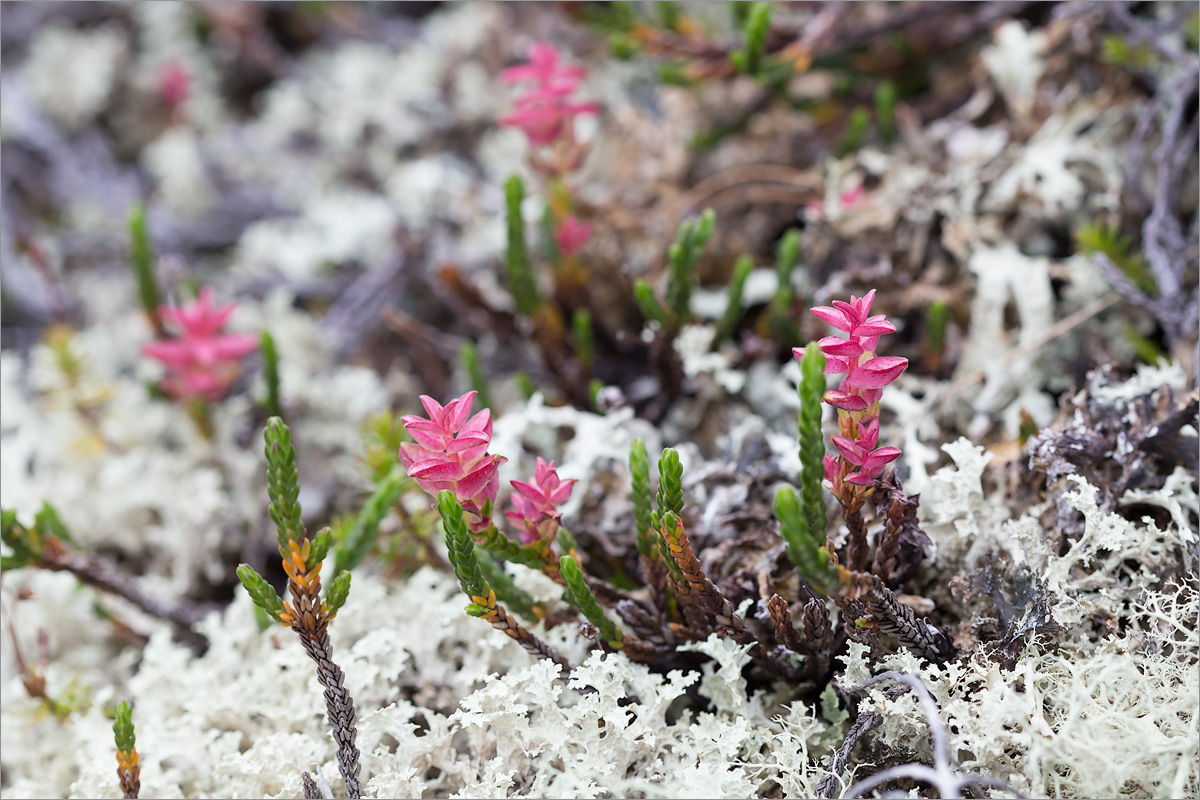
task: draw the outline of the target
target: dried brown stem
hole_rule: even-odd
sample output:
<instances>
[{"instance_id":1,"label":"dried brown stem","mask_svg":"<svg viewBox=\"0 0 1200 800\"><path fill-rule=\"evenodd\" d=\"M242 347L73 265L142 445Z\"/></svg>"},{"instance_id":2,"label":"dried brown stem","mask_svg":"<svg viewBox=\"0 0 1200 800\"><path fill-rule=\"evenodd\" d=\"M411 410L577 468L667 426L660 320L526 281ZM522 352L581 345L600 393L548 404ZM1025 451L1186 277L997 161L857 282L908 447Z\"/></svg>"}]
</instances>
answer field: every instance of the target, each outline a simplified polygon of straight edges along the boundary
<instances>
[{"instance_id":1,"label":"dried brown stem","mask_svg":"<svg viewBox=\"0 0 1200 800\"><path fill-rule=\"evenodd\" d=\"M348 797L361 799L363 790L360 780L359 750L356 745L356 713L354 703L344 684L344 673L332 658L332 649L328 635L329 616L319 598L320 585L319 565L316 570L297 574L289 579L288 588L293 601L291 627L299 636L306 652L316 664L317 677L323 688L328 720L336 743L339 769L343 777Z\"/></svg>"},{"instance_id":2,"label":"dried brown stem","mask_svg":"<svg viewBox=\"0 0 1200 800\"><path fill-rule=\"evenodd\" d=\"M301 777L303 792L303 797L307 800L321 800L322 795L319 788L309 772L302 770Z\"/></svg>"},{"instance_id":3,"label":"dried brown stem","mask_svg":"<svg viewBox=\"0 0 1200 800\"><path fill-rule=\"evenodd\" d=\"M621 619L634 635L648 643L665 648L675 644L675 634L667 627L659 616L651 613L642 605L632 601L621 601L616 606L616 612Z\"/></svg>"},{"instance_id":4,"label":"dried brown stem","mask_svg":"<svg viewBox=\"0 0 1200 800\"><path fill-rule=\"evenodd\" d=\"M497 604L492 607L487 614L481 617L521 645L529 654L539 659L548 659L559 665L561 674L564 678L569 674L571 667L564 657L540 639L525 628L505 610L503 606Z\"/></svg>"},{"instance_id":5,"label":"dried brown stem","mask_svg":"<svg viewBox=\"0 0 1200 800\"><path fill-rule=\"evenodd\" d=\"M844 740L832 757L830 765L826 774L816 785L817 798L832 798L837 795L841 776L845 769L854 748L857 744L881 719L879 715L872 712L865 712L858 715L853 725L847 733Z\"/></svg>"},{"instance_id":6,"label":"dried brown stem","mask_svg":"<svg viewBox=\"0 0 1200 800\"><path fill-rule=\"evenodd\" d=\"M135 765L132 769L121 767L117 770L120 788L123 796L127 800L135 800L139 797L140 787L140 768Z\"/></svg>"},{"instance_id":7,"label":"dried brown stem","mask_svg":"<svg viewBox=\"0 0 1200 800\"><path fill-rule=\"evenodd\" d=\"M812 598L805 605L802 616L803 639L801 643L804 652L809 656L808 667L812 675L821 676L828 672L833 646L833 630L830 624L828 609L824 601L819 598Z\"/></svg>"},{"instance_id":8,"label":"dried brown stem","mask_svg":"<svg viewBox=\"0 0 1200 800\"><path fill-rule=\"evenodd\" d=\"M204 636L194 630L193 626L202 616L203 612L195 606L179 604L172 605L147 595L134 585L129 577L122 574L106 560L94 555L86 555L79 553L57 538L48 536L38 566L53 571L68 571L82 583L107 592L120 596L151 616L171 622L185 642L195 649L201 651L207 648L208 642Z\"/></svg>"},{"instance_id":9,"label":"dried brown stem","mask_svg":"<svg viewBox=\"0 0 1200 800\"><path fill-rule=\"evenodd\" d=\"M920 527L917 520L918 500L905 494L899 479L893 471L882 481L884 516L884 529L877 537L871 570L885 585L896 587L902 584L912 576L924 556L925 550L932 542Z\"/></svg>"},{"instance_id":10,"label":"dried brown stem","mask_svg":"<svg viewBox=\"0 0 1200 800\"><path fill-rule=\"evenodd\" d=\"M933 661L942 662L954 655L954 647L950 640L938 629L921 618L917 618L912 609L900 602L892 592L876 578L876 583L866 597L867 606L879 625L879 630L894 637L901 644Z\"/></svg>"},{"instance_id":11,"label":"dried brown stem","mask_svg":"<svg viewBox=\"0 0 1200 800\"><path fill-rule=\"evenodd\" d=\"M864 571L868 569L870 561L870 548L867 538L867 529L860 510L844 509L844 515L849 532L846 548L846 567L853 571Z\"/></svg>"},{"instance_id":12,"label":"dried brown stem","mask_svg":"<svg viewBox=\"0 0 1200 800\"><path fill-rule=\"evenodd\" d=\"M767 607L775 632L777 641L792 652L801 652L803 647L803 638L793 624L787 602L776 593L768 600Z\"/></svg>"}]
</instances>

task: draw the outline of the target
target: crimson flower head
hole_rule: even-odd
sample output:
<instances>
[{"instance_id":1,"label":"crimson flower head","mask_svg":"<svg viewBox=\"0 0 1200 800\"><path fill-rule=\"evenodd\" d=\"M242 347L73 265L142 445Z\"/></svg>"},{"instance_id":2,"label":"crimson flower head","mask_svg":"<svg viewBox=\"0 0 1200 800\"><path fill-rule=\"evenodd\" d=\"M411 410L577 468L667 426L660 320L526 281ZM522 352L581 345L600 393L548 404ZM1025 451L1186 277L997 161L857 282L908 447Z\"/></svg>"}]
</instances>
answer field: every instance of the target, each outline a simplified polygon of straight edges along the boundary
<instances>
[{"instance_id":1,"label":"crimson flower head","mask_svg":"<svg viewBox=\"0 0 1200 800\"><path fill-rule=\"evenodd\" d=\"M187 70L177 62L172 61L162 68L158 77L158 92L161 99L168 109L173 111L180 107L188 98L191 93L191 77Z\"/></svg>"},{"instance_id":2,"label":"crimson flower head","mask_svg":"<svg viewBox=\"0 0 1200 800\"><path fill-rule=\"evenodd\" d=\"M477 392L471 391L443 406L424 394L420 398L429 419L412 414L402 417L405 429L416 441L400 444L400 458L409 475L427 492L436 497L441 490L450 490L465 510L481 515L486 504L495 500L498 488L498 467L507 460L503 457L486 453L493 432L490 410L484 409L473 416L469 416Z\"/></svg>"},{"instance_id":3,"label":"crimson flower head","mask_svg":"<svg viewBox=\"0 0 1200 800\"><path fill-rule=\"evenodd\" d=\"M872 290L861 298L852 296L849 302L834 301L832 306L811 308L814 315L846 334L846 338L835 336L822 338L817 343L826 358L825 374L846 373L839 388L825 391L824 400L838 409L838 422L841 435L831 437L838 455L826 455L823 460L824 476L835 496L847 510L857 511L869 496L875 483L889 464L902 454L897 447L878 447L879 433L878 403L883 387L894 381L908 366L907 359L896 357L879 357L874 354L880 336L895 332L896 327L883 316L869 314L876 292ZM797 348L793 351L798 359L803 357L804 350Z\"/></svg>"},{"instance_id":4,"label":"crimson flower head","mask_svg":"<svg viewBox=\"0 0 1200 800\"><path fill-rule=\"evenodd\" d=\"M143 347L142 353L163 363L168 371L160 385L171 396L182 400L199 399L211 401L221 400L240 373L240 359L257 348L259 339L250 335L220 333L222 329L236 308L235 304L213 307L211 288L205 287L192 304L176 308L163 307L158 310L161 320L179 329L182 334L177 338L154 342Z\"/></svg>"},{"instance_id":5,"label":"crimson flower head","mask_svg":"<svg viewBox=\"0 0 1200 800\"><path fill-rule=\"evenodd\" d=\"M895 460L902 454L900 449L895 447L877 447L879 434L879 419L875 417L858 426L859 437L857 440L842 436L834 436L831 441L841 453L843 458L857 469L847 474L844 480L855 485L871 486L882 473L885 466Z\"/></svg>"},{"instance_id":6,"label":"crimson flower head","mask_svg":"<svg viewBox=\"0 0 1200 800\"><path fill-rule=\"evenodd\" d=\"M834 301L832 307L814 307L811 313L847 334L847 338L836 336L824 337L817 342L826 357L825 374L847 373L839 389L830 390L825 393L825 401L840 409L853 412L862 412L872 407L880 398L882 388L895 380L908 366L908 359L896 357L876 357L875 352L879 337L896 331L895 326L882 315L869 315L876 291L872 290L861 298L852 296L850 302ZM796 348L792 351L799 360L803 355L803 349Z\"/></svg>"},{"instance_id":7,"label":"crimson flower head","mask_svg":"<svg viewBox=\"0 0 1200 800\"><path fill-rule=\"evenodd\" d=\"M529 63L508 68L501 72L501 79L508 83L531 81L535 82L540 90L548 94L569 95L577 88L579 83L586 74L586 70L582 66L560 64L561 55L557 48L545 42L535 42L530 49Z\"/></svg>"},{"instance_id":8,"label":"crimson flower head","mask_svg":"<svg viewBox=\"0 0 1200 800\"><path fill-rule=\"evenodd\" d=\"M532 483L516 480L510 481L516 492L512 497L513 509L504 513L510 520L522 526L522 541L527 544L553 535L561 515L558 509L570 497L575 479L560 480L553 462L548 463L539 457Z\"/></svg>"},{"instance_id":9,"label":"crimson flower head","mask_svg":"<svg viewBox=\"0 0 1200 800\"><path fill-rule=\"evenodd\" d=\"M500 73L502 80L509 83L530 82L534 83L515 102L514 112L499 119L502 124L522 128L533 146L551 144L568 131L570 124L577 115L598 112L599 106L594 103L572 103L566 98L575 91L586 72L582 66L560 64L560 52L551 45L538 41L531 49L529 63L509 68Z\"/></svg>"},{"instance_id":10,"label":"crimson flower head","mask_svg":"<svg viewBox=\"0 0 1200 800\"><path fill-rule=\"evenodd\" d=\"M555 234L555 238L561 252L566 256L571 256L578 252L590 237L593 231L593 226L587 223L582 222L573 215L568 215L560 224Z\"/></svg>"}]
</instances>

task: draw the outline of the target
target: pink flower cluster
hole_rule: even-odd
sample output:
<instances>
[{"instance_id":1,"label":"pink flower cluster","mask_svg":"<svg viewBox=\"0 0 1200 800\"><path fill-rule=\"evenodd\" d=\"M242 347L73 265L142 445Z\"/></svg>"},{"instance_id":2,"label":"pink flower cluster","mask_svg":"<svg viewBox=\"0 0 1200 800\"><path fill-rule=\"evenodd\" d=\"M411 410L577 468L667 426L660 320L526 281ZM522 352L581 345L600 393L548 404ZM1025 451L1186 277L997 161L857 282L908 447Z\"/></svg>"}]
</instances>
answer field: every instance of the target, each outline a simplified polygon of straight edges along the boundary
<instances>
[{"instance_id":1,"label":"pink flower cluster","mask_svg":"<svg viewBox=\"0 0 1200 800\"><path fill-rule=\"evenodd\" d=\"M522 542L526 544L548 539L553 536L562 515L557 508L569 499L575 479L562 480L558 477L554 462L547 463L539 457L532 483L514 480L510 482L516 491L512 498L513 509L505 512L506 517L521 527Z\"/></svg>"},{"instance_id":2,"label":"pink flower cluster","mask_svg":"<svg viewBox=\"0 0 1200 800\"><path fill-rule=\"evenodd\" d=\"M533 146L550 145L568 130L576 115L598 113L599 107L596 103L572 103L568 99L587 72L581 66L560 64L560 52L551 45L538 41L531 47L529 63L503 70L500 77L507 83L533 82L532 86L516 100L514 112L501 118L500 123L521 128Z\"/></svg>"},{"instance_id":3,"label":"pink flower cluster","mask_svg":"<svg viewBox=\"0 0 1200 800\"><path fill-rule=\"evenodd\" d=\"M562 254L569 257L577 253L592 235L593 225L579 221L574 215L568 215L560 224L555 234L555 239Z\"/></svg>"},{"instance_id":4,"label":"pink flower cluster","mask_svg":"<svg viewBox=\"0 0 1200 800\"><path fill-rule=\"evenodd\" d=\"M451 490L462 507L476 516L471 529L480 532L492 524L490 509L497 496L499 466L508 460L502 456L487 454L492 434L491 410L485 409L469 417L477 393L472 391L443 405L423 394L420 399L428 416L406 415L402 419L406 430L417 442L400 444L400 459L410 477L433 497L443 490ZM512 497L512 510L505 512L510 520L521 526L521 537L524 544L551 540L562 517L558 507L569 499L575 479L560 480L554 462L547 463L539 456L534 477L528 482L515 480L511 482L516 491Z\"/></svg>"},{"instance_id":5,"label":"pink flower cluster","mask_svg":"<svg viewBox=\"0 0 1200 800\"><path fill-rule=\"evenodd\" d=\"M441 490L451 490L463 508L481 517L478 525L486 526L491 521L482 518L485 505L495 500L498 488L498 467L506 461L504 457L487 453L492 433L492 423L489 408L470 416L476 392L472 391L443 405L423 394L420 399L429 418L406 414L402 419L406 430L417 442L400 444L400 458L409 475L426 491L436 497Z\"/></svg>"},{"instance_id":6,"label":"pink flower cluster","mask_svg":"<svg viewBox=\"0 0 1200 800\"><path fill-rule=\"evenodd\" d=\"M163 307L158 311L162 320L179 328L182 332L179 338L154 342L143 347L143 354L164 363L168 373L161 383L162 388L173 397L183 400L198 399L212 401L221 400L240 373L240 359L257 348L259 339L251 335L223 334L221 330L236 308L235 304L213 307L211 288L202 289L195 303L177 308Z\"/></svg>"},{"instance_id":7,"label":"pink flower cluster","mask_svg":"<svg viewBox=\"0 0 1200 800\"><path fill-rule=\"evenodd\" d=\"M817 307L810 310L814 315L846 333L846 338L832 336L819 339L818 344L826 358L825 374L846 374L839 388L828 390L823 397L826 402L838 409L840 435L831 438L840 455L824 457L825 475L835 495L848 507L859 508L867 495L854 486L872 486L887 465L902 454L897 447L878 447L879 430L878 405L883 387L894 381L908 366L907 358L875 356L880 336L895 332L895 326L882 315L869 315L876 290L872 290L861 298L852 296L849 303L835 300L832 307ZM799 360L803 355L803 349L795 348L794 354Z\"/></svg>"}]
</instances>

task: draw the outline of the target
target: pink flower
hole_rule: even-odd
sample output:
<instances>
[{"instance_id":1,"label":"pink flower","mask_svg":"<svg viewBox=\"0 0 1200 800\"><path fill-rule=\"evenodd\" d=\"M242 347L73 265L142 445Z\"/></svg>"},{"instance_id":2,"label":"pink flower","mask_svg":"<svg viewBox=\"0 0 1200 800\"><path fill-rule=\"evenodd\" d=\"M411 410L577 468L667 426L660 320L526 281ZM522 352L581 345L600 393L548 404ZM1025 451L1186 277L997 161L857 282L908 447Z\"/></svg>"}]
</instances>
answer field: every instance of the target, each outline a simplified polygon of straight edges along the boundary
<instances>
[{"instance_id":1,"label":"pink flower","mask_svg":"<svg viewBox=\"0 0 1200 800\"><path fill-rule=\"evenodd\" d=\"M902 454L897 447L881 447L873 450L861 440L855 440L841 436L834 436L831 441L840 452L845 460L859 469L848 474L845 480L850 483L860 485L871 485L878 476L882 474L883 468Z\"/></svg>"},{"instance_id":2,"label":"pink flower","mask_svg":"<svg viewBox=\"0 0 1200 800\"><path fill-rule=\"evenodd\" d=\"M814 315L847 334L847 338L832 336L822 338L817 343L826 357L825 374L847 374L839 389L826 391L825 401L838 408L853 412L862 412L873 406L880 399L882 387L891 383L908 367L907 359L898 357L875 357L879 336L895 332L895 326L882 315L870 316L870 310L876 291L872 290L861 298L852 296L850 302L834 301L832 307L816 307L810 310ZM803 357L803 349L796 348L792 351L798 359Z\"/></svg>"},{"instance_id":3,"label":"pink flower","mask_svg":"<svg viewBox=\"0 0 1200 800\"><path fill-rule=\"evenodd\" d=\"M211 401L221 400L240 373L240 359L257 348L258 339L250 335L224 334L219 333L235 309L236 304L213 308L211 288L205 287L193 304L177 308L161 307L159 314L163 321L182 330L179 338L154 342L142 348L143 354L162 362L168 373L161 383L162 388L173 397L184 400L196 398Z\"/></svg>"},{"instance_id":4,"label":"pink flower","mask_svg":"<svg viewBox=\"0 0 1200 800\"><path fill-rule=\"evenodd\" d=\"M191 78L188 72L176 62L172 61L165 65L161 70L158 77L158 92L160 97L169 110L174 111L186 101L190 94Z\"/></svg>"},{"instance_id":5,"label":"pink flower","mask_svg":"<svg viewBox=\"0 0 1200 800\"><path fill-rule=\"evenodd\" d=\"M535 84L516 100L514 112L499 119L502 124L521 128L534 146L546 145L555 141L567 131L575 116L587 113L597 113L600 107L594 103L570 103L566 98L575 91L586 72L582 66L560 64L560 52L549 44L538 42L530 49L530 63L505 69L501 74L502 80L509 83L531 81Z\"/></svg>"},{"instance_id":6,"label":"pink flower","mask_svg":"<svg viewBox=\"0 0 1200 800\"><path fill-rule=\"evenodd\" d=\"M562 253L566 256L571 256L578 252L591 236L593 229L592 225L580 221L573 215L568 215L559 226L555 234L556 241Z\"/></svg>"},{"instance_id":7,"label":"pink flower","mask_svg":"<svg viewBox=\"0 0 1200 800\"><path fill-rule=\"evenodd\" d=\"M508 68L501 72L501 79L508 83L514 83L533 80L542 91L563 96L570 94L576 89L580 80L587 74L583 67L575 65L559 65L560 53L553 45L542 42L535 42L530 49L529 63Z\"/></svg>"},{"instance_id":8,"label":"pink flower","mask_svg":"<svg viewBox=\"0 0 1200 800\"><path fill-rule=\"evenodd\" d=\"M531 144L537 146L551 143L559 137L576 115L587 113L597 113L599 106L594 103L585 103L575 104L563 102L560 98L536 94L536 89L530 94L517 99L515 112L500 118L501 124L521 128L527 136Z\"/></svg>"},{"instance_id":9,"label":"pink flower","mask_svg":"<svg viewBox=\"0 0 1200 800\"><path fill-rule=\"evenodd\" d=\"M880 336L895 332L896 327L883 316L869 314L876 292L872 290L861 298L852 296L849 302L834 301L832 306L811 308L814 315L846 334L846 338L831 336L820 339L817 343L826 358L825 374L846 374L839 388L826 390L823 400L838 409L838 422L842 435L831 438L840 455L824 457L824 472L834 494L846 509L858 511L886 466L902 454L897 447L877 447L879 435L878 405L883 387L894 381L909 366L906 358L876 356L875 352ZM805 350L796 347L793 352L797 359L802 359Z\"/></svg>"},{"instance_id":10,"label":"pink flower","mask_svg":"<svg viewBox=\"0 0 1200 800\"><path fill-rule=\"evenodd\" d=\"M561 480L557 474L554 462L547 463L538 457L535 475L532 483L514 480L510 482L516 491L511 500L513 509L504 513L510 520L522 526L522 541L527 544L552 535L561 517L557 507L566 502L570 495L576 479Z\"/></svg>"},{"instance_id":11,"label":"pink flower","mask_svg":"<svg viewBox=\"0 0 1200 800\"><path fill-rule=\"evenodd\" d=\"M417 442L400 444L400 458L409 475L427 492L435 497L442 490L451 490L464 509L481 515L485 504L495 500L498 488L498 467L506 461L503 456L486 454L492 435L491 410L485 409L469 418L476 392L472 391L442 406L430 397L422 395L420 399L429 418L406 414L402 419L406 430Z\"/></svg>"}]
</instances>

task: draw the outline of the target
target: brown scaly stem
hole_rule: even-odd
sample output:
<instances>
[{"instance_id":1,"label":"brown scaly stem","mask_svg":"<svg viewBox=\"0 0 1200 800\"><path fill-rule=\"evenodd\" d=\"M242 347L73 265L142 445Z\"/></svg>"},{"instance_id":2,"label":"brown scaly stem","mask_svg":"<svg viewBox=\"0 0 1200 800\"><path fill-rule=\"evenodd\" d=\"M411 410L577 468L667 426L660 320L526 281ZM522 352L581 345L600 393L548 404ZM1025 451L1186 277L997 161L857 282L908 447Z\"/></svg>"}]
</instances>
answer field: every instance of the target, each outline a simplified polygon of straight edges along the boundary
<instances>
[{"instance_id":1,"label":"brown scaly stem","mask_svg":"<svg viewBox=\"0 0 1200 800\"><path fill-rule=\"evenodd\" d=\"M302 771L301 777L304 800L321 800L322 796L320 789L308 771Z\"/></svg>"},{"instance_id":2,"label":"brown scaly stem","mask_svg":"<svg viewBox=\"0 0 1200 800\"><path fill-rule=\"evenodd\" d=\"M802 637L793 625L787 602L776 593L770 599L767 604L769 615L775 630L777 641L792 652L801 652L803 646Z\"/></svg>"},{"instance_id":3,"label":"brown scaly stem","mask_svg":"<svg viewBox=\"0 0 1200 800\"><path fill-rule=\"evenodd\" d=\"M117 758L118 762L118 768L117 772L120 786L123 796L127 800L135 800L139 797L140 787L140 774L139 757L136 749L128 753L118 752Z\"/></svg>"},{"instance_id":4,"label":"brown scaly stem","mask_svg":"<svg viewBox=\"0 0 1200 800\"><path fill-rule=\"evenodd\" d=\"M928 535L921 529L917 520L918 498L907 496L899 479L893 470L881 480L881 487L886 497L880 505L884 507L884 528L877 538L871 571L890 587L899 587L915 573L924 555L926 548L931 545Z\"/></svg>"},{"instance_id":5,"label":"brown scaly stem","mask_svg":"<svg viewBox=\"0 0 1200 800\"><path fill-rule=\"evenodd\" d=\"M652 561L642 560L643 571L646 584L650 590L652 600L655 606L665 613L669 606L667 571L666 567L662 560L657 558Z\"/></svg>"},{"instance_id":6,"label":"brown scaly stem","mask_svg":"<svg viewBox=\"0 0 1200 800\"><path fill-rule=\"evenodd\" d=\"M853 571L864 571L869 568L870 560L870 550L867 538L866 524L859 509L844 508L844 516L849 532L846 548L846 567Z\"/></svg>"},{"instance_id":7,"label":"brown scaly stem","mask_svg":"<svg viewBox=\"0 0 1200 800\"><path fill-rule=\"evenodd\" d=\"M559 665L561 674L564 678L569 674L571 667L563 656L525 628L500 605L495 602L494 591L490 598L472 598L472 600L488 610L480 617L513 639L536 659L548 659Z\"/></svg>"},{"instance_id":8,"label":"brown scaly stem","mask_svg":"<svg viewBox=\"0 0 1200 800\"><path fill-rule=\"evenodd\" d=\"M616 612L633 633L643 640L653 645L668 648L675 644L676 638L673 632L657 614L651 613L642 605L632 601L621 601L615 607Z\"/></svg>"},{"instance_id":9,"label":"brown scaly stem","mask_svg":"<svg viewBox=\"0 0 1200 800\"><path fill-rule=\"evenodd\" d=\"M677 520L675 530L670 532L664 522L663 530L671 555L683 574L683 582L676 581L687 586L688 600L695 602L714 618L717 630L745 644L756 641L745 628L744 622L721 591L707 577L699 560L694 554L681 520Z\"/></svg>"},{"instance_id":10,"label":"brown scaly stem","mask_svg":"<svg viewBox=\"0 0 1200 800\"><path fill-rule=\"evenodd\" d=\"M669 532L669 521L675 515L671 514L663 521L662 532L671 556L680 569L684 579L675 579L677 597L687 618L689 614L689 606L696 608L702 620L700 625L689 622L693 627L705 629L712 627L720 634L727 636L742 645L755 645L748 653L756 664L771 674L791 679L798 679L798 670L788 661L770 652L746 629L744 621L721 590L707 578L702 566L692 549L681 520L675 517L676 524L673 532Z\"/></svg>"},{"instance_id":11,"label":"brown scaly stem","mask_svg":"<svg viewBox=\"0 0 1200 800\"><path fill-rule=\"evenodd\" d=\"M858 742L867 733L883 718L872 712L864 712L859 715L848 732L843 742L835 752L826 775L816 785L817 798L832 798L838 795L839 781L845 769L851 753Z\"/></svg>"},{"instance_id":12,"label":"brown scaly stem","mask_svg":"<svg viewBox=\"0 0 1200 800\"><path fill-rule=\"evenodd\" d=\"M184 641L195 650L202 651L208 648L208 640L193 629L193 625L203 616L201 610L193 606L171 605L145 594L108 562L94 555L85 555L77 552L59 538L46 535L44 548L36 563L40 567L52 571L68 571L82 583L107 592L120 596L151 616L171 622Z\"/></svg>"},{"instance_id":13,"label":"brown scaly stem","mask_svg":"<svg viewBox=\"0 0 1200 800\"><path fill-rule=\"evenodd\" d=\"M954 655L955 649L949 638L938 629L921 618L917 618L912 609L900 602L893 593L876 578L872 591L867 594L867 607L878 622L879 630L894 637L901 644L935 662L944 662Z\"/></svg>"},{"instance_id":14,"label":"brown scaly stem","mask_svg":"<svg viewBox=\"0 0 1200 800\"><path fill-rule=\"evenodd\" d=\"M328 635L328 627L331 617L320 601L320 561L310 570L306 568L309 539L290 541L292 559L283 563L289 577L288 588L293 602L286 610L284 621L299 635L306 652L316 665L317 677L323 688L328 720L336 743L339 768L343 776L348 798L362 798L362 787L359 777L359 751L356 745L356 713L353 701L344 685L344 673L332 659L332 649Z\"/></svg>"},{"instance_id":15,"label":"brown scaly stem","mask_svg":"<svg viewBox=\"0 0 1200 800\"><path fill-rule=\"evenodd\" d=\"M813 674L819 676L828 672L833 644L833 631L829 621L829 613L824 601L818 598L808 600L804 608L801 622L803 630L802 646L811 657L809 664Z\"/></svg>"}]
</instances>

